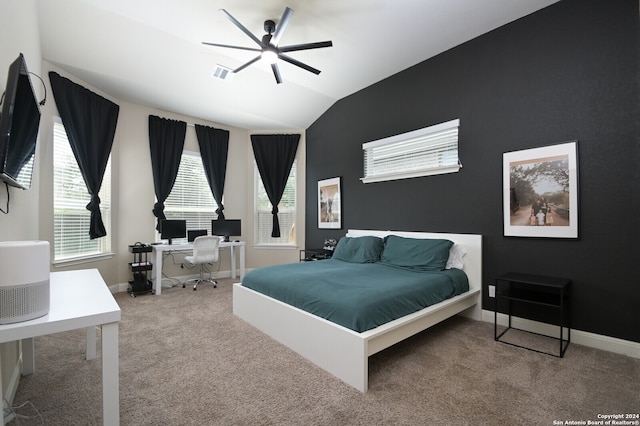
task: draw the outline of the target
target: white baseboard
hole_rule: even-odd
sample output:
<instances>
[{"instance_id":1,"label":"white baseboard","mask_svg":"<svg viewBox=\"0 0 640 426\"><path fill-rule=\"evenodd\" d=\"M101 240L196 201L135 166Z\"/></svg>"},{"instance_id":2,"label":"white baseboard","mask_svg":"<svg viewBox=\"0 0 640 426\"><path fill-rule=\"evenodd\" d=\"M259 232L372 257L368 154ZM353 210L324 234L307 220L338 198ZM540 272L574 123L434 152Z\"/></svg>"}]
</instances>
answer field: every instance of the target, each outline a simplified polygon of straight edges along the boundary
<instances>
[{"instance_id":1,"label":"white baseboard","mask_svg":"<svg viewBox=\"0 0 640 426\"><path fill-rule=\"evenodd\" d=\"M599 349L640 359L640 343L625 340L583 331L571 329L571 343ZM523 330L537 333L553 337L559 337L559 330L557 326L521 318L517 317L512 317L512 326ZM494 323L494 311L482 310L482 321ZM504 314L498 313L498 324L504 326L508 325L508 316Z\"/></svg>"},{"instance_id":2,"label":"white baseboard","mask_svg":"<svg viewBox=\"0 0 640 426\"><path fill-rule=\"evenodd\" d=\"M108 286L109 290L113 293L126 292L130 283L120 283ZM179 281L181 283L190 279L198 278L199 274L189 274L191 275L186 275L170 277L170 279ZM215 278L231 278L231 273L230 269L225 271L217 271L213 274ZM168 282L169 278L163 278L163 281Z\"/></svg>"}]
</instances>

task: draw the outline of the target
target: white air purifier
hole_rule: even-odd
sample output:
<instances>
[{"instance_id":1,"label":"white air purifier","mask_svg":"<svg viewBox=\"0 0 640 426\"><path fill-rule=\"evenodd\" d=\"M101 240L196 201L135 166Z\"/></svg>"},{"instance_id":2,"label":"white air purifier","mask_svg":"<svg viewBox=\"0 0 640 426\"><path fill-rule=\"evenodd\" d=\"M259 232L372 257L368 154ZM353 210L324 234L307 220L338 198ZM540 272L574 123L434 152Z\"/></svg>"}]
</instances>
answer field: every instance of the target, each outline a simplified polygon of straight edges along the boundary
<instances>
[{"instance_id":1,"label":"white air purifier","mask_svg":"<svg viewBox=\"0 0 640 426\"><path fill-rule=\"evenodd\" d=\"M10 241L8 242L0 242L0 324L7 324L31 320L48 314L50 303L50 287L49 278L50 250L48 241Z\"/></svg>"}]
</instances>

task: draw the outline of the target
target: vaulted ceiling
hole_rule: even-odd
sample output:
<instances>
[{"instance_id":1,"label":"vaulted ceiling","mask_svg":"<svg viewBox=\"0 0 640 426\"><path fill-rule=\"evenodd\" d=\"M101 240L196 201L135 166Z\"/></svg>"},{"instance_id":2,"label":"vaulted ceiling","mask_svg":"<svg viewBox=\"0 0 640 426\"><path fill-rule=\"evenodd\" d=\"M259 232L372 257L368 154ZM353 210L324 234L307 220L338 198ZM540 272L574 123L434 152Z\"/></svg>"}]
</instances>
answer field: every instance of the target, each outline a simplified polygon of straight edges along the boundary
<instances>
[{"instance_id":1,"label":"vaulted ceiling","mask_svg":"<svg viewBox=\"0 0 640 426\"><path fill-rule=\"evenodd\" d=\"M556 0L202 0L37 0L43 58L117 99L228 125L249 129L305 129L337 101L372 84L469 40L556 2ZM264 33L264 20L271 19L278 23L286 6L294 10L279 44L286 45L331 40L334 47L291 52L287 55L322 71L317 75L286 62L278 63L283 83L276 84L270 65L261 60L237 73L229 80L216 79L212 75L217 65L235 69L255 57L257 52L202 45L203 41L255 48L259 46L218 10L223 8L260 39Z\"/></svg>"}]
</instances>

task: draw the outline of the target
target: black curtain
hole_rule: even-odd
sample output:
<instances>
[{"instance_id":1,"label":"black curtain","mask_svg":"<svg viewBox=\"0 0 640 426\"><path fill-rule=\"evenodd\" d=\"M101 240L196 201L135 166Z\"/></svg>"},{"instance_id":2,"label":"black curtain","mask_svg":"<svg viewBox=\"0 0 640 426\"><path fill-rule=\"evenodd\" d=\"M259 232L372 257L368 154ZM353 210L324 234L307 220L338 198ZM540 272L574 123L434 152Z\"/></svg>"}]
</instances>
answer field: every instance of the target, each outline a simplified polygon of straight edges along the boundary
<instances>
[{"instance_id":1,"label":"black curtain","mask_svg":"<svg viewBox=\"0 0 640 426\"><path fill-rule=\"evenodd\" d=\"M271 236L275 238L280 237L280 229L278 217L278 205L283 194L290 171L294 161L300 136L299 134L281 134L277 135L251 135L252 145L256 162L265 190L272 205L273 227Z\"/></svg>"},{"instance_id":2,"label":"black curtain","mask_svg":"<svg viewBox=\"0 0 640 426\"><path fill-rule=\"evenodd\" d=\"M155 193L157 200L153 209L153 213L157 218L157 224L156 229L160 231L160 222L166 218L164 214L164 202L168 197L175 182L182 155L184 145L186 130L186 122L167 119L151 115L149 115L149 133L150 151Z\"/></svg>"},{"instance_id":3,"label":"black curtain","mask_svg":"<svg viewBox=\"0 0 640 426\"><path fill-rule=\"evenodd\" d=\"M195 128L204 169L210 187L214 198L216 200L218 207L216 211L217 218L221 220L225 219L223 211L224 207L222 203L225 183L226 172L229 141L229 131L195 124Z\"/></svg>"},{"instance_id":4,"label":"black curtain","mask_svg":"<svg viewBox=\"0 0 640 426\"><path fill-rule=\"evenodd\" d=\"M106 167L113 143L119 110L119 106L110 101L67 79L54 72L48 72L55 101L71 147L88 190L92 199L86 207L91 213L89 235L91 239L102 237L106 234L100 211L100 199L98 195L101 187Z\"/></svg>"}]
</instances>

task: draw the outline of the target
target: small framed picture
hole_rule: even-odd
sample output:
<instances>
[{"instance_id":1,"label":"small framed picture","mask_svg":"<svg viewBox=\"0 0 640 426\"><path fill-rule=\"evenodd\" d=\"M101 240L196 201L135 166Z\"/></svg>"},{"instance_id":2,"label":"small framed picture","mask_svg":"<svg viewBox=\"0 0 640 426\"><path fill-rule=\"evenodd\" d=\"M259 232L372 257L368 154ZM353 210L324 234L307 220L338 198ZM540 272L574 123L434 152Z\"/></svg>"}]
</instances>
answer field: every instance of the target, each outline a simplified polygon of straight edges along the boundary
<instances>
[{"instance_id":1,"label":"small framed picture","mask_svg":"<svg viewBox=\"0 0 640 426\"><path fill-rule=\"evenodd\" d=\"M327 179L318 181L318 228L335 229L342 229L341 210L341 194L340 177L334 177L336 178Z\"/></svg>"},{"instance_id":2,"label":"small framed picture","mask_svg":"<svg viewBox=\"0 0 640 426\"><path fill-rule=\"evenodd\" d=\"M503 203L504 235L522 237L578 238L578 173L577 141L537 148L503 153Z\"/></svg>"}]
</instances>

